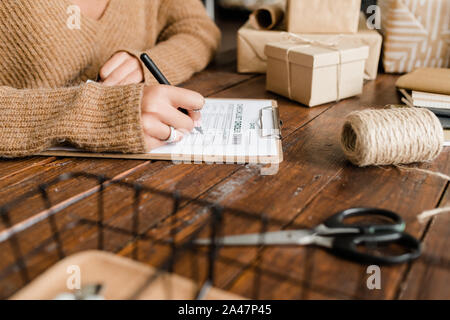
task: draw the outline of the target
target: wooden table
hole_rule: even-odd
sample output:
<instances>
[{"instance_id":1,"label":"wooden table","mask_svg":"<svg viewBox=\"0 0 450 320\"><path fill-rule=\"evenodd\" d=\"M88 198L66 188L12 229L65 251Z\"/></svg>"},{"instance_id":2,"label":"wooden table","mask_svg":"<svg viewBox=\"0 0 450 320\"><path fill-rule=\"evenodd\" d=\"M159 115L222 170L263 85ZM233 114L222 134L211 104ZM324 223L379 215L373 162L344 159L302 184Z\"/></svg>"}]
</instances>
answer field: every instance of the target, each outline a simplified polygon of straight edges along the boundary
<instances>
[{"instance_id":1,"label":"wooden table","mask_svg":"<svg viewBox=\"0 0 450 320\"><path fill-rule=\"evenodd\" d=\"M450 190L447 182L427 174L387 167L356 168L346 160L339 146L339 134L345 116L352 111L399 102L394 85L397 76L380 74L377 80L366 83L361 96L309 109L265 91L265 75L240 75L235 72L235 52L223 53L206 71L195 75L184 87L198 91L208 97L266 98L278 100L283 127L284 160L275 176L261 176L259 166L214 164L206 165L177 165L167 161L112 160L34 157L17 160L1 160L0 165L0 206L9 201L64 173L79 171L105 175L171 192L176 191L192 201L182 200L175 217L171 218L171 202L158 196L143 196L140 205L141 212L139 232L163 239L170 235L173 221L184 222L177 225L177 240L193 232L194 226L209 215L196 201L203 200L230 208L256 213L263 213L270 219L279 219L281 225L267 225L271 229L287 228L293 225L313 226L338 210L360 206L386 208L399 213L407 223L407 231L424 241L425 249L421 259L411 264L381 268L381 290L369 290L366 285L368 274L365 266L339 259L315 247L223 248L215 268L215 285L246 297L289 299L371 299L450 298L450 243L449 214L436 217L422 225L415 218L421 211L450 204ZM57 228L67 227L75 216L95 218L97 206L95 182L87 179L64 181L51 188L51 203L57 204L70 198L86 196L86 199L62 211L55 216ZM112 225L131 229L132 193L116 187L109 187L105 193L105 219ZM74 227L60 234L65 255L97 246L96 226L83 225ZM31 279L60 259L54 243L26 261ZM45 221L18 235L21 251L29 252L51 233L49 224ZM10 212L12 225L33 217L47 208L39 196L33 196ZM260 222L231 216L225 218L223 233L257 232L262 227ZM123 255L131 255L133 246L128 235L109 234L105 232L105 249ZM168 249L151 242L144 242L139 248L139 259L155 264L167 256ZM195 264L201 269L206 269L207 258L199 252L196 259L181 257L174 267L176 272L192 278ZM446 148L436 161L418 167L450 174L450 148ZM0 295L6 298L23 285L20 276L16 274L0 280ZM9 242L2 242L0 246L0 270L15 260ZM204 279L206 271L196 272L197 280ZM7 227L0 224L0 231Z\"/></svg>"}]
</instances>

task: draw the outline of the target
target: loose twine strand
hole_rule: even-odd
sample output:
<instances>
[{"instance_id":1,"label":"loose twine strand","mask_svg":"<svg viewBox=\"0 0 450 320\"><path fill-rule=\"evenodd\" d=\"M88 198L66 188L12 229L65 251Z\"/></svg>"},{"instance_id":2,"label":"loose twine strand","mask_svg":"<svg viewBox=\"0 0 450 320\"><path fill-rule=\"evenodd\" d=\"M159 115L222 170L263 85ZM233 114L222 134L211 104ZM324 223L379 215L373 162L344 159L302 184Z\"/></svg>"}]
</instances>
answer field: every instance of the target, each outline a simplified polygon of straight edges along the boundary
<instances>
[{"instance_id":1,"label":"loose twine strand","mask_svg":"<svg viewBox=\"0 0 450 320\"><path fill-rule=\"evenodd\" d=\"M433 209L424 211L420 214L417 216L418 220L422 223L426 222L428 218L444 213L450 213L450 206L445 206L447 207L437 208ZM426 174L434 176L443 179L447 181L450 181L450 176L439 172L436 172L429 170L417 168L410 168L402 166L397 166L399 169L404 170L408 170L426 173Z\"/></svg>"},{"instance_id":2,"label":"loose twine strand","mask_svg":"<svg viewBox=\"0 0 450 320\"><path fill-rule=\"evenodd\" d=\"M347 116L341 134L341 146L347 158L354 164L361 167L372 165L394 165L403 170L411 170L428 174L445 180L450 181L450 176L439 172L416 168L408 168L399 165L420 162L428 162L434 160L443 150L444 136L442 127L438 119L431 111L421 108L389 108L378 110L371 109L353 112ZM418 217L419 221L423 222L428 218L443 213L450 212L450 207L444 207L422 212Z\"/></svg>"}]
</instances>

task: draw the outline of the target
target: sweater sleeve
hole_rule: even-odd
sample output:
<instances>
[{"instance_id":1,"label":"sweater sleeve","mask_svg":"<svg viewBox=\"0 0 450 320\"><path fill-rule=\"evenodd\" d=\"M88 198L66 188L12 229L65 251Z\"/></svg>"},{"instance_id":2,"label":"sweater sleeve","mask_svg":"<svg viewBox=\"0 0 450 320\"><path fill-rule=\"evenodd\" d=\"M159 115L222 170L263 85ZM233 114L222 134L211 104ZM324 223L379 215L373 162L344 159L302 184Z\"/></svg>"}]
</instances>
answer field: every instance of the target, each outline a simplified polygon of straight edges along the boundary
<instances>
[{"instance_id":1,"label":"sweater sleeve","mask_svg":"<svg viewBox=\"0 0 450 320\"><path fill-rule=\"evenodd\" d=\"M137 153L146 151L140 117L140 106L143 89L143 85L135 85L112 87L108 87L95 83L89 83L78 87L49 89L16 89L9 87L0 87L0 157L15 157L33 155L57 144L64 141L70 143L76 147L95 152L103 152L107 151L129 153Z\"/></svg>"},{"instance_id":2,"label":"sweater sleeve","mask_svg":"<svg viewBox=\"0 0 450 320\"><path fill-rule=\"evenodd\" d=\"M213 21L209 18L203 5L200 0L163 0L159 8L158 19L162 31L159 35L157 44L153 48L139 52L131 50L125 50L138 58L143 52L147 53L158 66L171 83L175 85L179 84L187 80L196 72L198 72L205 68L211 60L220 43L221 35L219 30ZM150 72L143 66L145 82L148 85L157 83Z\"/></svg>"}]
</instances>

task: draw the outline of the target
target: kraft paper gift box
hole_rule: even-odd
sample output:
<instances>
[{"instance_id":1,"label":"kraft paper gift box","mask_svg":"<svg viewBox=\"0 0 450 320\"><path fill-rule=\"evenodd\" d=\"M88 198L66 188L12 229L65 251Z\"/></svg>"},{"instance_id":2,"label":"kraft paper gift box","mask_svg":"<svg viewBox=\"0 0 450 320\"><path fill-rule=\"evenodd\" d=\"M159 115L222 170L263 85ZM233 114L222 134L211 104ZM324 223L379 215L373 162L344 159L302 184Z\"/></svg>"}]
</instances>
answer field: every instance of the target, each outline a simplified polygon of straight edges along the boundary
<instances>
[{"instance_id":1,"label":"kraft paper gift box","mask_svg":"<svg viewBox=\"0 0 450 320\"><path fill-rule=\"evenodd\" d=\"M268 57L267 82L267 90L274 92L311 107L357 95L362 93L365 62L368 56L369 48L358 41L350 39L337 39L333 45L325 43L298 38L294 41L286 41L268 44L265 50Z\"/></svg>"},{"instance_id":2,"label":"kraft paper gift box","mask_svg":"<svg viewBox=\"0 0 450 320\"><path fill-rule=\"evenodd\" d=\"M243 73L266 73L267 67L267 57L264 52L265 45L270 42L282 41L284 31L279 29L277 30L256 30L248 23L238 31L237 55L238 57L238 72ZM366 79L373 80L377 77L379 61L382 43L382 36L375 30L368 29L364 15L361 12L359 31L355 34L342 34L341 36L345 38L358 40L369 46L369 56L366 62L365 73ZM336 37L336 35L304 34L303 36L314 40L327 41Z\"/></svg>"},{"instance_id":3,"label":"kraft paper gift box","mask_svg":"<svg viewBox=\"0 0 450 320\"><path fill-rule=\"evenodd\" d=\"M70 276L67 271L70 266L78 266L82 276L80 282L82 288L88 285L102 284L104 289L100 294L107 300L122 300L126 299L149 300L160 300L164 299L187 300L194 298L194 294L198 289L198 285L193 281L175 274L163 272L148 265L103 251L86 251L75 254L64 259L55 264L10 298L12 300L51 300L58 297L69 299L71 294L73 295L75 290L69 290L67 283ZM212 287L205 296L205 300L241 300L245 298L235 294ZM146 288L141 287L154 275L158 275ZM133 296L137 292L141 292L137 297ZM177 290L167 289L171 287Z\"/></svg>"},{"instance_id":4,"label":"kraft paper gift box","mask_svg":"<svg viewBox=\"0 0 450 320\"><path fill-rule=\"evenodd\" d=\"M286 13L287 25L287 31L294 33L356 33L358 30L358 24L361 5L361 0L288 0Z\"/></svg>"},{"instance_id":5,"label":"kraft paper gift box","mask_svg":"<svg viewBox=\"0 0 450 320\"><path fill-rule=\"evenodd\" d=\"M403 0L379 0L378 3L381 9L382 32L384 33L384 38L383 63L385 71L389 73L401 73L410 72L419 67L431 67L446 68L450 67L450 0L405 1Z\"/></svg>"}]
</instances>

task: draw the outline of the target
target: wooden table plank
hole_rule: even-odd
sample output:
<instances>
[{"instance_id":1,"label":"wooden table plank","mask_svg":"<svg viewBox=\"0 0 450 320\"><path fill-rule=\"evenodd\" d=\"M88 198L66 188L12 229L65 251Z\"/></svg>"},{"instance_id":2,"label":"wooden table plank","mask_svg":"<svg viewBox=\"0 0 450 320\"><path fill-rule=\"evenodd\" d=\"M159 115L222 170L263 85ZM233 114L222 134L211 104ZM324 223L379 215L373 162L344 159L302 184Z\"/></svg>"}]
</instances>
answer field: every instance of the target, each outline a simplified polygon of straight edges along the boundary
<instances>
[{"instance_id":1,"label":"wooden table plank","mask_svg":"<svg viewBox=\"0 0 450 320\"><path fill-rule=\"evenodd\" d=\"M443 181L419 173L409 172L400 172L395 169L358 169L348 165L343 165L344 169L314 200L293 223L315 225L335 211L350 207L367 206L384 207L400 213L409 225L407 230L417 237L421 236L423 230L417 222L415 216L422 210L433 208L436 204L445 185ZM342 297L352 298L394 298L396 289L400 282L404 267L397 267L385 268L384 277L384 288L380 291L369 291L365 286L365 269L349 263L338 261L333 257L323 252L316 252L314 262L314 279L311 275L306 273L307 266L304 262L307 249L303 248L294 249L267 249L266 266L275 271L283 270L286 274L308 282L304 287L316 287L311 294L327 291L332 292L334 298ZM450 172L450 151L448 147L439 158L431 166L425 165L428 169L446 172ZM242 280L251 276L245 272L231 289L235 292L248 296L251 292L248 281ZM262 291L274 298L282 292L269 287ZM305 294L305 290L298 290L296 295L290 298L307 297L310 293ZM321 118L331 115L335 108L324 114ZM278 264L270 257L275 257L284 263ZM365 94L365 98L370 97L369 93ZM333 190L331 197L328 190ZM339 121L339 116L334 120ZM338 144L337 138L334 144Z\"/></svg>"},{"instance_id":2,"label":"wooden table plank","mask_svg":"<svg viewBox=\"0 0 450 320\"><path fill-rule=\"evenodd\" d=\"M134 181L167 191L178 191L189 198L196 198L243 166L231 165L175 165L170 162L156 162L155 164L147 165L128 177L126 181ZM282 116L286 119L283 134L288 135L299 127L312 120L316 116L326 110L330 105L310 110L303 108L299 108L297 104L286 100L281 100L280 104ZM131 210L132 198L121 190L110 191L107 196L112 201L106 201L106 209L109 217L118 216L107 221L115 226L129 227L130 223L129 214ZM215 96L226 97L245 97L274 98L275 96L264 92L264 77L258 77L233 87ZM148 199L142 202L142 210L147 213L141 220L141 229L147 230L166 218L170 213L170 208L165 201L158 201L154 199ZM74 246L66 245L65 250L70 253L81 247L77 240L82 237L93 244L96 240L95 228L80 228L81 235L76 230L72 230L70 235L64 240ZM36 242L36 238L49 237L49 230L47 225L41 225L27 234L26 238L22 239L21 243L25 252L31 249ZM71 213L86 217L84 213L93 211L92 203L95 203L95 195L83 202L70 208ZM58 216L58 225L62 225L69 223L71 218L62 211ZM109 240L109 245L112 249L116 243L123 246L123 238L118 238L118 241ZM158 164L158 170L152 170ZM106 171L111 170L109 167Z\"/></svg>"},{"instance_id":3,"label":"wooden table plank","mask_svg":"<svg viewBox=\"0 0 450 320\"><path fill-rule=\"evenodd\" d=\"M206 71L197 75L182 86L200 91L203 95L227 98L278 98L284 134L285 159L276 176L260 176L260 166L220 165L180 165L159 161L152 163L140 161L76 159L52 159L39 163L32 159L0 163L0 197L2 203L63 172L86 170L95 173L103 172L114 175L129 171L124 179L166 191L177 191L189 198L218 203L227 207L259 213L282 220L280 224L272 224L270 228L279 229L294 225L312 226L339 209L359 205L383 207L399 212L408 223L408 232L421 237L425 228L414 221L418 211L435 207L445 187L445 183L423 174L380 168L357 169L347 163L338 145L340 127L347 112L370 106L378 106L399 102L394 85L396 76L380 75L378 80L366 83L363 96L309 109L265 91L265 76L235 75L234 55L224 55ZM249 297L254 294L254 279L259 276L252 266L265 268L258 298L330 298L391 298L417 295L418 284L411 286L413 293L400 287L400 283L409 284L411 277L424 272L413 264L410 273L406 266L382 267L382 290L369 292L364 286L366 275L364 267L338 259L318 248L270 248L262 251L257 248L223 248L217 267L217 285ZM167 239L173 227L170 217L171 200L148 194L141 202L140 231L161 239ZM111 186L105 196L106 223L131 230L132 193ZM209 217L209 211L195 202L184 201L176 216L179 239L184 239ZM83 224L63 234L64 250L68 253L91 248L97 243L97 228ZM96 194L58 214L57 224L63 226L74 221L73 215L92 219L96 218ZM59 201L88 192L94 186L90 181L69 181L52 190L52 198ZM206 276L207 258L199 253L197 262L201 270L195 273L191 255L187 254L175 265L177 273L201 279ZM51 234L48 224L41 222L20 237L23 250L27 252ZM225 216L224 233L258 232L261 227L260 221ZM170 254L168 247L141 241L139 250L140 258L156 265ZM50 245L39 255L28 261L33 277L58 259L55 245ZM126 245L133 239L129 236L106 233L106 249L130 256L134 245ZM19 208L16 222L25 219L42 210L42 204L35 198ZM437 161L423 167L448 173L450 152L447 148ZM0 295L4 296L17 290L21 280L15 275L0 283ZM13 259L8 243L0 244L1 259L0 270ZM435 282L446 277L442 273L442 260L429 275L421 280ZM431 260L436 261L447 243L430 253ZM433 296L430 289L422 296ZM436 234L448 235L439 229ZM438 290L437 297L443 293L443 288ZM255 260L260 253L262 262Z\"/></svg>"},{"instance_id":4,"label":"wooden table plank","mask_svg":"<svg viewBox=\"0 0 450 320\"><path fill-rule=\"evenodd\" d=\"M236 50L230 50L218 54L218 55L206 70L196 74L181 86L188 89L195 90L205 96L210 96L224 90L232 87L253 78L258 76L253 74L240 74L236 73Z\"/></svg>"},{"instance_id":5,"label":"wooden table plank","mask_svg":"<svg viewBox=\"0 0 450 320\"><path fill-rule=\"evenodd\" d=\"M235 207L241 209L250 209L255 212L261 212L270 207L282 216L284 212L296 212L324 185L333 177L339 169L338 163L342 162L343 158L328 163L325 159L334 159L333 154L339 151L331 143L322 141L310 143L318 137L314 136L320 132L320 128L316 127L311 130L306 130L292 137L288 135L295 129L291 125L292 120L301 115L308 114L303 123L307 124L313 117L315 111L319 110L320 114L331 106L308 109L297 106L293 108L289 105L285 105L286 101L281 98L280 103L281 118L287 121L285 128L289 128L288 134L283 131L284 135L288 136L283 143L285 149L286 161L282 163L278 175L271 177L261 177L258 168L247 167L242 169L206 194L201 199L219 203L225 206ZM250 82L258 82L263 85L259 79L255 79L244 85L243 92L266 97L268 93L264 93L261 89L251 89L257 87ZM313 163L318 165L326 161L326 166L330 166L331 176L322 178L323 168L311 168L307 165ZM286 181L300 178L306 181L301 188L286 185ZM197 212L196 206L181 211L179 216L195 216ZM247 232L252 231L245 225L238 227L236 231ZM296 161L301 155L306 157L302 162ZM290 201L290 196L297 193L297 198ZM229 97L229 94L222 93L219 95ZM325 145L326 154L321 150ZM356 102L357 100L351 99L346 102L352 101ZM283 190L283 192L273 192L277 190Z\"/></svg>"},{"instance_id":6,"label":"wooden table plank","mask_svg":"<svg viewBox=\"0 0 450 320\"><path fill-rule=\"evenodd\" d=\"M196 199L232 174L238 170L247 169L259 171L260 166L225 165L221 164L207 165L178 165L170 164L167 168L155 174L148 175L142 169L127 177L126 181L135 181L147 186L170 192L178 191L181 195L192 199ZM147 214L141 218L141 231L149 230L166 218L170 213L171 208L165 203L158 204L148 199L142 202L141 207ZM280 104L284 111L288 113L292 112L292 117L287 118L286 122L288 129L283 131L283 134L288 134L298 127L308 122L311 118L326 109L326 107L318 108L312 112L308 112L304 109L301 113L296 105L294 108L292 102L285 101ZM220 94L221 97L236 97L238 93L245 92L251 98L254 91L246 89L256 87L260 90L253 90L259 93L264 86L264 82L262 78L253 79L248 82L225 91ZM121 207L125 204L131 205L131 199L121 196L120 190L116 190L117 195L113 192L111 198L115 200L106 206L112 216L116 211L116 202L121 203ZM117 226L127 227L130 222L128 216L122 213L116 218L107 221ZM79 210L71 208L73 210L83 212L83 207ZM269 95L268 98L274 97Z\"/></svg>"},{"instance_id":7,"label":"wooden table plank","mask_svg":"<svg viewBox=\"0 0 450 320\"><path fill-rule=\"evenodd\" d=\"M450 290L449 286L450 280L450 217L449 213L444 213L431 219L426 227L426 232L423 240L424 246L423 258L413 264L407 275L399 288L398 295L400 299L450 299ZM448 185L445 194L440 203L440 207L445 207L450 205L450 189Z\"/></svg>"},{"instance_id":8,"label":"wooden table plank","mask_svg":"<svg viewBox=\"0 0 450 320\"><path fill-rule=\"evenodd\" d=\"M5 160L0 163L0 205L5 203L36 187L41 183L46 182L63 173L78 171L83 171L111 176L119 175L129 172L135 168L139 170L139 166L146 166L145 172L147 177L151 172L156 172L168 167L171 163L165 162L149 162L134 160L110 160L43 157L35 157L16 160ZM233 86L256 76L253 75L239 75L234 72L235 66L235 52L227 52L219 55L205 71L197 74L182 86L199 92L207 96ZM52 199L55 203L84 193L91 189L93 185L92 181L66 181L52 189ZM35 214L42 211L45 207L39 197L34 197L19 207L11 214L13 224L30 218ZM49 233L48 224L41 229L37 227L30 233L33 237L21 242L25 253L41 239L45 239ZM3 250L4 256L11 255L8 244L4 244L8 249ZM2 263L6 264L11 259L4 259ZM0 230L6 228L0 222Z\"/></svg>"},{"instance_id":9,"label":"wooden table plank","mask_svg":"<svg viewBox=\"0 0 450 320\"><path fill-rule=\"evenodd\" d=\"M378 81L365 87L368 92L360 101L355 99L344 102L336 106L290 136L284 141L286 160L281 166L278 175L273 177L262 177L248 169L239 171L201 198L234 208L266 213L270 216L283 218L288 220L294 218L313 198L322 199L322 190L329 184L333 186L341 182L334 182L343 174L347 174L349 178L355 177L356 185L355 190L364 189L363 193L356 192L364 201L358 203L354 201L345 202L340 199L346 199L346 195L341 195L338 191L332 201L326 201L327 206L323 210L310 215L321 220L332 213L329 208L337 208L336 202L342 201L345 207L364 204L368 205L375 201L380 206L387 206L393 201L389 197L394 191L399 190L398 195L405 195L412 198L411 202L405 202L402 197L393 199L405 206L397 210L408 220L412 216L403 212L411 206L415 208L426 208L433 207L443 188L442 184L430 182L430 178L424 178L407 172L394 178L383 169L372 168L366 169L358 169L348 166L338 145L339 132L345 114L352 110L361 109L365 103L374 103L380 105L395 103L397 98L393 85L395 77L382 75ZM341 297L353 297L355 283L360 283L361 272L355 269L355 265L340 261L337 266L342 266L343 271L349 270L350 285L343 289L331 290L336 298L339 291ZM218 286L227 287L240 271L225 264L218 267ZM224 256L231 258L239 257L240 262L249 263L254 257L256 249L245 249L249 252L244 252L240 249L221 249ZM229 233L237 233L258 231L258 224L245 224L239 221L224 229ZM188 220L190 210L194 218L200 208L186 208L179 213ZM436 167L446 167L448 163L448 153L444 153L436 163ZM320 258L328 262L324 265L336 264L336 260L323 252ZM372 190L381 189L388 179L386 192L374 197ZM376 90L377 101L364 101L367 96L375 96L371 90ZM360 181L374 181L369 188L364 188ZM388 275L397 279L401 272L396 269ZM392 291L382 293L388 296L392 296ZM422 193L431 197L416 197ZM241 294L248 295L248 292L236 290ZM289 260L281 260L283 265ZM327 128L325 135L323 128ZM330 273L334 276L339 273ZM281 266L277 265L279 271Z\"/></svg>"},{"instance_id":10,"label":"wooden table plank","mask_svg":"<svg viewBox=\"0 0 450 320\"><path fill-rule=\"evenodd\" d=\"M146 162L133 160L99 160L61 158L43 165L32 166L6 179L0 181L0 194L1 204L4 204L30 191L35 189L42 183L49 182L64 173L82 171L90 173L109 175L114 176L126 171L130 170ZM78 193L80 193L93 186L93 182L68 181L59 183L56 187L51 189L52 193L52 201L56 203ZM15 224L27 218L44 209L45 205L40 199L40 195L37 195L15 207L11 214L11 222ZM5 227L0 225L0 231Z\"/></svg>"},{"instance_id":11,"label":"wooden table plank","mask_svg":"<svg viewBox=\"0 0 450 320\"><path fill-rule=\"evenodd\" d=\"M300 214L293 222L299 224L316 225L336 211L352 207L368 206L389 209L399 213L407 223L407 231L420 239L424 228L416 220L417 214L423 210L434 207L445 184L431 177L426 178L421 175L404 177L412 173L402 173L394 169L387 170L374 168L356 170L349 166L317 196ZM310 297L310 294L321 293L328 293L332 298L387 299L395 298L395 293L404 273L407 269L407 265L388 267L381 267L382 290L369 290L366 286L367 275L365 266L341 260L319 249L308 257L308 249L300 248L271 248L266 250L262 267L274 271L280 272L304 284L298 288L297 295L290 297L294 299ZM231 291L246 295L250 292L249 283L242 279L249 278L254 272L250 271L245 272L232 287ZM272 298L280 294L275 288L267 287L263 291ZM450 152L445 152L438 161L447 164L450 158ZM308 292L303 290L307 286ZM308 272L309 267L312 271Z\"/></svg>"},{"instance_id":12,"label":"wooden table plank","mask_svg":"<svg viewBox=\"0 0 450 320\"><path fill-rule=\"evenodd\" d=\"M26 169L34 166L38 166L45 165L57 159L54 157L27 157L27 158L16 160L18 159L0 159L0 181L6 179L26 170Z\"/></svg>"},{"instance_id":13,"label":"wooden table plank","mask_svg":"<svg viewBox=\"0 0 450 320\"><path fill-rule=\"evenodd\" d=\"M178 191L182 194L189 197L194 198L198 197L201 193L210 188L214 185L213 181L220 181L228 176L238 168L242 168L244 166L230 165L176 165L170 162L157 162L154 164L148 165L137 171L126 180L134 180L140 183L167 191ZM289 116L285 122L285 129L283 129L283 134L288 135L295 129L311 120L314 116L319 114L324 111L328 107L323 107L315 109L311 112L306 109L299 109L295 103L285 101L281 103L282 113ZM235 97L245 91L249 98L256 92L262 92L264 85L264 81L263 77L259 77L239 86L234 87L221 93L221 97L225 96L230 97ZM126 199L120 196L120 191L118 191L118 197L112 196L117 202L123 204ZM76 171L71 167L69 168L65 167L65 172ZM76 165L81 160L72 159ZM113 169L109 167L104 170L105 173ZM28 177L33 176L28 172L23 175ZM272 98L275 96L267 94L265 97ZM157 170L152 170L155 165L159 166ZM24 190L22 183L17 186ZM115 203L111 203L111 207L114 207ZM41 177L34 179L40 181ZM90 164L90 160L84 160ZM60 161L67 161L67 159L63 159ZM254 89L249 91L249 87ZM110 161L114 164L114 159ZM186 193L186 189L191 191ZM20 176L17 180L21 181ZM61 190L60 185L57 189Z\"/></svg>"}]
</instances>

